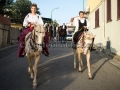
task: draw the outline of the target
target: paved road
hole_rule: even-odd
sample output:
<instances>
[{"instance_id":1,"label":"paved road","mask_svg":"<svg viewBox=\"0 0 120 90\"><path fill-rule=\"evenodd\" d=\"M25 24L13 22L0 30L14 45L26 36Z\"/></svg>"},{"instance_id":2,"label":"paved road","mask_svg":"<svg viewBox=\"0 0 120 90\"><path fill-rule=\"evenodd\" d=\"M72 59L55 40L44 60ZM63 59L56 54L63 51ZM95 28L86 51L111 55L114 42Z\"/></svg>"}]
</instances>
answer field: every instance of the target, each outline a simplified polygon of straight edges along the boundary
<instances>
[{"instance_id":1,"label":"paved road","mask_svg":"<svg viewBox=\"0 0 120 90\"><path fill-rule=\"evenodd\" d=\"M79 73L78 71L78 67L75 71L73 68L73 58L72 49L70 48L62 48L58 47L60 48L50 48L50 56L48 57L43 56L45 55L41 55L41 59L39 63L37 80L38 84L38 86L36 90L120 90L120 69L109 63L110 58L107 56L103 54L98 55L95 51L91 52L91 62L92 66L91 67L93 76L93 80L89 80L87 75L87 71L86 64L85 56L83 55L84 64L83 73ZM17 52L17 48L16 51L3 58L0 58L0 90L33 90L32 87L32 80L28 77L30 77L27 72L27 67L28 65L27 60L26 58L22 58L18 59L16 56Z\"/></svg>"}]
</instances>

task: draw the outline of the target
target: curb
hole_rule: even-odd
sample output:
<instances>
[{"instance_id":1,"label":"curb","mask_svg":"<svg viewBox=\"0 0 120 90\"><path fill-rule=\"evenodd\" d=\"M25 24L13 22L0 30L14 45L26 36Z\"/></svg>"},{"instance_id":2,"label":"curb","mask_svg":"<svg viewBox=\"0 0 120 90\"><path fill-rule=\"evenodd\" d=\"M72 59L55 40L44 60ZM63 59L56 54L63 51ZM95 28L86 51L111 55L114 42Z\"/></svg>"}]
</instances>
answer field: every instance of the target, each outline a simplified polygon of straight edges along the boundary
<instances>
[{"instance_id":1,"label":"curb","mask_svg":"<svg viewBox=\"0 0 120 90\"><path fill-rule=\"evenodd\" d=\"M109 60L109 62L110 63L115 66L119 68L120 70L120 61L117 61L116 59L113 59Z\"/></svg>"},{"instance_id":2,"label":"curb","mask_svg":"<svg viewBox=\"0 0 120 90\"><path fill-rule=\"evenodd\" d=\"M116 55L112 53L107 55L111 56L110 57L118 61L120 61L120 56Z\"/></svg>"},{"instance_id":3,"label":"curb","mask_svg":"<svg viewBox=\"0 0 120 90\"><path fill-rule=\"evenodd\" d=\"M18 44L14 44L16 45L13 45L0 49L0 58L4 57L12 53L13 52L15 52L17 48Z\"/></svg>"},{"instance_id":4,"label":"curb","mask_svg":"<svg viewBox=\"0 0 120 90\"><path fill-rule=\"evenodd\" d=\"M111 58L109 61L109 63L110 63L120 69L120 56L113 53L108 50L107 50L103 53L105 54Z\"/></svg>"}]
</instances>

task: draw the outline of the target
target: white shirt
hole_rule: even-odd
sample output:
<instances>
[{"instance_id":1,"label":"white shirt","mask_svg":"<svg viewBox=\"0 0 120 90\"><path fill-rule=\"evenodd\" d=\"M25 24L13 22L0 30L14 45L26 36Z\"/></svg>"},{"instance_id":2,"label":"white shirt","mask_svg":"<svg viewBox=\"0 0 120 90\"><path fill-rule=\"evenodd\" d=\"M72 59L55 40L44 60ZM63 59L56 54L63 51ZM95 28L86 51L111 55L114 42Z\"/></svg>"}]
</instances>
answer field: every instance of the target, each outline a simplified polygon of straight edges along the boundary
<instances>
[{"instance_id":1,"label":"white shirt","mask_svg":"<svg viewBox=\"0 0 120 90\"><path fill-rule=\"evenodd\" d=\"M42 19L40 15L39 14L33 15L30 13L27 15L26 16L24 20L23 25L23 26L27 26L29 22L42 24L43 25L44 24Z\"/></svg>"},{"instance_id":2,"label":"white shirt","mask_svg":"<svg viewBox=\"0 0 120 90\"><path fill-rule=\"evenodd\" d=\"M63 29L65 29L65 25L63 25Z\"/></svg>"},{"instance_id":3,"label":"white shirt","mask_svg":"<svg viewBox=\"0 0 120 90\"><path fill-rule=\"evenodd\" d=\"M86 18L84 18L76 17L78 18L74 18L74 26L76 27L74 33L78 31L79 24L79 20L82 22L80 23L84 23L85 19ZM87 27L88 30L90 26L90 25L87 19L86 20L87 24L86 28Z\"/></svg>"}]
</instances>

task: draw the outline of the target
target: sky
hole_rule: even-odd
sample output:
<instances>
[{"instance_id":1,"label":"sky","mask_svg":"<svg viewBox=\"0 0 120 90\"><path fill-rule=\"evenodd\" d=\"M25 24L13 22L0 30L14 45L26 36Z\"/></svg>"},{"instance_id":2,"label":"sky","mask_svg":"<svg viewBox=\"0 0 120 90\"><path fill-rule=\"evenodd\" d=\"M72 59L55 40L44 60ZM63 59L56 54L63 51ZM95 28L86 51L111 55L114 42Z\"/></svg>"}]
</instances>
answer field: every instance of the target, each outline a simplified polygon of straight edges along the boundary
<instances>
[{"instance_id":1,"label":"sky","mask_svg":"<svg viewBox=\"0 0 120 90\"><path fill-rule=\"evenodd\" d=\"M36 3L38 6L39 10L41 13L41 17L51 18L51 11L53 10L52 14L52 18L53 20L57 20L57 21L61 26L63 23L67 23L70 22L70 19L75 16L78 16L79 11L83 10L83 0L31 0L32 3ZM84 8L86 5L86 1L88 0L84 0ZM59 9L52 10L55 8L56 8L59 7Z\"/></svg>"}]
</instances>

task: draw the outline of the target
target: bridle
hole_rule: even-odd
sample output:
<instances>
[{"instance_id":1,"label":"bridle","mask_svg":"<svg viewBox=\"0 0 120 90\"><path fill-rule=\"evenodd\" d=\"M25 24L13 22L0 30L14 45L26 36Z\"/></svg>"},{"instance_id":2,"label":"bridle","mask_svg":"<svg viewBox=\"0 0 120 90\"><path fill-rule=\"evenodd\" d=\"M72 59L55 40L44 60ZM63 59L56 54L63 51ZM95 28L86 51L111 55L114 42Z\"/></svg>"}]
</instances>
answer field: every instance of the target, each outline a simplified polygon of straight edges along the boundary
<instances>
[{"instance_id":1,"label":"bridle","mask_svg":"<svg viewBox=\"0 0 120 90\"><path fill-rule=\"evenodd\" d=\"M43 47L43 43L36 43L35 39L36 37L35 31L36 32L41 33L45 33L43 32L40 31L40 32L33 30L34 31L33 36L33 38L31 33L30 43L31 49L35 51L33 52L39 51L37 50L41 47ZM43 39L43 38L42 37L42 39Z\"/></svg>"}]
</instances>

